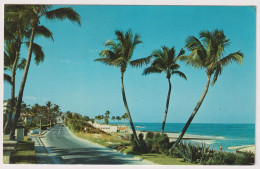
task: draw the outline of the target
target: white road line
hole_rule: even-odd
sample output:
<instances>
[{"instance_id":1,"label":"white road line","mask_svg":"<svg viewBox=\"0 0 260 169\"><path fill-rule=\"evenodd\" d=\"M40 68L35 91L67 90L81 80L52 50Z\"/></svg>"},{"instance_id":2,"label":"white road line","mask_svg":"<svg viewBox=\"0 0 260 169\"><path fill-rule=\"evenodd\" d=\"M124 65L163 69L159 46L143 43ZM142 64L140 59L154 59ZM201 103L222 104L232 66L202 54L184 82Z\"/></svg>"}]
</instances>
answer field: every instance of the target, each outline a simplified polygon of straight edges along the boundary
<instances>
[{"instance_id":1,"label":"white road line","mask_svg":"<svg viewBox=\"0 0 260 169\"><path fill-rule=\"evenodd\" d=\"M61 128L61 126L58 133L58 135L59 135Z\"/></svg>"}]
</instances>

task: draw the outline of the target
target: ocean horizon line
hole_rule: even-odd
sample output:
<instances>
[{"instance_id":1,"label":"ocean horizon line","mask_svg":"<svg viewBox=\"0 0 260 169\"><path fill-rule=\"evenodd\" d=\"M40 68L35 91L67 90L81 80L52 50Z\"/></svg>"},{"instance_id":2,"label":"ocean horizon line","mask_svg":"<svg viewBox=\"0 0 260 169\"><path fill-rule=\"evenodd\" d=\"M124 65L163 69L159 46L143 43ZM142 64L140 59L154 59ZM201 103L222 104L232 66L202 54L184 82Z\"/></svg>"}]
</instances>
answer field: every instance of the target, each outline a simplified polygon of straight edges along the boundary
<instances>
[{"instance_id":1,"label":"ocean horizon line","mask_svg":"<svg viewBox=\"0 0 260 169\"><path fill-rule=\"evenodd\" d=\"M205 123L201 122L203 123L196 122L198 123L194 122L196 123L190 123L193 124L254 124L255 126L255 123ZM166 122L167 125L167 123L170 124L184 124L187 122ZM161 122L134 122L134 124L137 123L163 123ZM109 123L113 123L117 124L119 122L111 122ZM129 122L127 121L125 122L127 123ZM123 123L124 123L124 122L120 122Z\"/></svg>"}]
</instances>

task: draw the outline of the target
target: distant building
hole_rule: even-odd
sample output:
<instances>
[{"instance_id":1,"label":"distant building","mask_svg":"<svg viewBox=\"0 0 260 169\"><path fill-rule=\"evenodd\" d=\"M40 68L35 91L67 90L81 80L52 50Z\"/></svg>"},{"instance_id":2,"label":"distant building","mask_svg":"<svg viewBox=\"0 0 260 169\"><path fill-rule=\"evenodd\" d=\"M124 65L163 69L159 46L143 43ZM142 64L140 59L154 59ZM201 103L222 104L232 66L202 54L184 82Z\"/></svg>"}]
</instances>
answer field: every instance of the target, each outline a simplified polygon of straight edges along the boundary
<instances>
[{"instance_id":1,"label":"distant building","mask_svg":"<svg viewBox=\"0 0 260 169\"><path fill-rule=\"evenodd\" d=\"M95 123L92 124L92 125L97 128L101 129L103 131L108 133L117 132L128 132L129 130L129 126L122 126L110 125Z\"/></svg>"},{"instance_id":2,"label":"distant building","mask_svg":"<svg viewBox=\"0 0 260 169\"><path fill-rule=\"evenodd\" d=\"M61 124L64 123L63 116L57 116L56 119L57 124Z\"/></svg>"},{"instance_id":3,"label":"distant building","mask_svg":"<svg viewBox=\"0 0 260 169\"><path fill-rule=\"evenodd\" d=\"M33 118L30 114L26 113L21 113L21 119L22 119L24 123L31 123L33 120Z\"/></svg>"}]
</instances>

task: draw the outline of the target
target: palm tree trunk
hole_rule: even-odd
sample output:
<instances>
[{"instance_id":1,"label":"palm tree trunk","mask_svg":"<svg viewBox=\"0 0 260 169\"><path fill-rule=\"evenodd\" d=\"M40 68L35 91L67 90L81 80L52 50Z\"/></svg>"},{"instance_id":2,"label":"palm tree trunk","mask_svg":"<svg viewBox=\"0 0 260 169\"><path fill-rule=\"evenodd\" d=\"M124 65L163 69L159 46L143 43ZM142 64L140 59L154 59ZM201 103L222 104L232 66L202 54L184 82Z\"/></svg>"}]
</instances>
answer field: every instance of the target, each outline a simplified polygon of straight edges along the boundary
<instances>
[{"instance_id":1,"label":"palm tree trunk","mask_svg":"<svg viewBox=\"0 0 260 169\"><path fill-rule=\"evenodd\" d=\"M14 110L15 102L15 81L16 69L18 61L19 54L20 48L20 44L16 50L16 55L15 60L13 64L12 70L11 83L11 95L10 106L10 110L9 114L8 119L4 127L4 133L6 134L10 133L12 120L12 115Z\"/></svg>"},{"instance_id":2,"label":"palm tree trunk","mask_svg":"<svg viewBox=\"0 0 260 169\"><path fill-rule=\"evenodd\" d=\"M29 69L32 53L32 47L35 33L35 29L36 28L32 27L32 31L30 40L29 47L28 55L26 63L24 70L24 72L20 87L19 92L16 108L16 114L15 114L13 126L10 135L10 140L13 139L14 139L15 130L17 125L18 120L20 116L21 110L21 106L23 95L25 85Z\"/></svg>"},{"instance_id":3,"label":"palm tree trunk","mask_svg":"<svg viewBox=\"0 0 260 169\"><path fill-rule=\"evenodd\" d=\"M136 132L132 119L130 113L127 103L127 102L125 94L123 79L124 71L121 71L121 85L123 100L125 108L129 118L130 125L132 129L135 140L138 147L142 146L141 145L139 142Z\"/></svg>"},{"instance_id":4,"label":"palm tree trunk","mask_svg":"<svg viewBox=\"0 0 260 169\"><path fill-rule=\"evenodd\" d=\"M164 119L162 125L161 131L161 135L163 135L166 121L168 110L170 97L171 91L171 85L170 78L168 78L169 85L169 89L167 99L165 112Z\"/></svg>"},{"instance_id":5,"label":"palm tree trunk","mask_svg":"<svg viewBox=\"0 0 260 169\"><path fill-rule=\"evenodd\" d=\"M171 152L177 145L181 140L183 137L185 133L192 121L199 109L207 93L209 87L210 81L211 76L209 75L208 74L208 79L206 85L202 94L196 106L188 120L185 125L181 133L178 138L173 145L169 150Z\"/></svg>"}]
</instances>

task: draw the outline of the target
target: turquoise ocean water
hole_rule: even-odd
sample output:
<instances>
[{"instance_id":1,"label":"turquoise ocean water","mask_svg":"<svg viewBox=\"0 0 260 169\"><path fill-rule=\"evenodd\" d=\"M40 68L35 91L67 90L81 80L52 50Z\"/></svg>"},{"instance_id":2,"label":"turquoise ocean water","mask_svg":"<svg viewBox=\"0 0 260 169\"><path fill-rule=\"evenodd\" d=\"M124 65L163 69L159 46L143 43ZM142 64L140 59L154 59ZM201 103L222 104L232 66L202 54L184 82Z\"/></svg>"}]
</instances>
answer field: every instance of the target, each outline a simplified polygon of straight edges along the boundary
<instances>
[{"instance_id":1,"label":"turquoise ocean water","mask_svg":"<svg viewBox=\"0 0 260 169\"><path fill-rule=\"evenodd\" d=\"M216 124L198 123L194 123L189 126L189 127L186 133L191 134L205 136L221 137L222 139L211 140L209 141L204 141L204 143L212 148L217 149L218 149L221 144L225 151L231 151L233 150L228 150L228 147L234 146L249 145L255 144L255 124ZM161 123L135 123L136 130L141 131L160 131L161 129ZM177 133L181 132L182 128L184 127L185 123L166 123L165 130L165 132L170 132ZM201 141L195 141L201 145Z\"/></svg>"}]
</instances>

